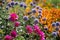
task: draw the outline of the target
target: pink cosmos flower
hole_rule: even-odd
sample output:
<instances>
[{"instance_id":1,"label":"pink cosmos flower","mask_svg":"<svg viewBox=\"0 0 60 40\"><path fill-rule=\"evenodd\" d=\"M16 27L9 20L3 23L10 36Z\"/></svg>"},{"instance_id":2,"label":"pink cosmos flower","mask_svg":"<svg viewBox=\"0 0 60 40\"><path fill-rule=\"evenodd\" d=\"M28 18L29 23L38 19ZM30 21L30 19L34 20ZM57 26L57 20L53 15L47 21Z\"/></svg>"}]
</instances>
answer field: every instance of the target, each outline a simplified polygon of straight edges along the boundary
<instances>
[{"instance_id":1,"label":"pink cosmos flower","mask_svg":"<svg viewBox=\"0 0 60 40\"><path fill-rule=\"evenodd\" d=\"M17 35L17 32L14 30L11 31L11 36L14 37L18 36Z\"/></svg>"},{"instance_id":2,"label":"pink cosmos flower","mask_svg":"<svg viewBox=\"0 0 60 40\"><path fill-rule=\"evenodd\" d=\"M13 40L11 36L10 35L6 35L5 38L5 40Z\"/></svg>"},{"instance_id":3,"label":"pink cosmos flower","mask_svg":"<svg viewBox=\"0 0 60 40\"><path fill-rule=\"evenodd\" d=\"M9 17L9 20L13 22L17 20L18 20L18 15L15 13L11 13Z\"/></svg>"},{"instance_id":4,"label":"pink cosmos flower","mask_svg":"<svg viewBox=\"0 0 60 40\"><path fill-rule=\"evenodd\" d=\"M26 29L28 33L32 33L33 31L33 30L29 24L28 26L27 24Z\"/></svg>"},{"instance_id":5,"label":"pink cosmos flower","mask_svg":"<svg viewBox=\"0 0 60 40\"><path fill-rule=\"evenodd\" d=\"M14 24L15 27L18 27L20 24L20 22L16 21Z\"/></svg>"}]
</instances>

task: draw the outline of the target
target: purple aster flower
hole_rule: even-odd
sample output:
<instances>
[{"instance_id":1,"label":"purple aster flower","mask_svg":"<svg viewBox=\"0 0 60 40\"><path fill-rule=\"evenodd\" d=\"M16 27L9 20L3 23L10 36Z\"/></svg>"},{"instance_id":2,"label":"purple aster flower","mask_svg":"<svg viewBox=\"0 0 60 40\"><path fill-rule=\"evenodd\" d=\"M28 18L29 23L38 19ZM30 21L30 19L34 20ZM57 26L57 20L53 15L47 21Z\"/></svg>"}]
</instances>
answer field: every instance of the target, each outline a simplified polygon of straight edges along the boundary
<instances>
[{"instance_id":1,"label":"purple aster flower","mask_svg":"<svg viewBox=\"0 0 60 40\"><path fill-rule=\"evenodd\" d=\"M15 5L18 5L19 3L20 2L15 2Z\"/></svg>"},{"instance_id":2,"label":"purple aster flower","mask_svg":"<svg viewBox=\"0 0 60 40\"><path fill-rule=\"evenodd\" d=\"M29 20L28 16L24 16L23 18L25 21Z\"/></svg>"},{"instance_id":3,"label":"purple aster flower","mask_svg":"<svg viewBox=\"0 0 60 40\"><path fill-rule=\"evenodd\" d=\"M55 27L56 25L55 21L54 23L53 21L52 26Z\"/></svg>"},{"instance_id":4,"label":"purple aster flower","mask_svg":"<svg viewBox=\"0 0 60 40\"><path fill-rule=\"evenodd\" d=\"M23 6L25 8L28 6L24 3Z\"/></svg>"},{"instance_id":5,"label":"purple aster flower","mask_svg":"<svg viewBox=\"0 0 60 40\"><path fill-rule=\"evenodd\" d=\"M11 4L9 2L7 6L11 7Z\"/></svg>"},{"instance_id":6,"label":"purple aster flower","mask_svg":"<svg viewBox=\"0 0 60 40\"><path fill-rule=\"evenodd\" d=\"M42 13L42 11L40 10L37 11L40 13Z\"/></svg>"},{"instance_id":7,"label":"purple aster flower","mask_svg":"<svg viewBox=\"0 0 60 40\"><path fill-rule=\"evenodd\" d=\"M38 6L35 7L38 9L40 9L40 7Z\"/></svg>"},{"instance_id":8,"label":"purple aster flower","mask_svg":"<svg viewBox=\"0 0 60 40\"><path fill-rule=\"evenodd\" d=\"M56 26L59 26L60 24L59 22L56 22Z\"/></svg>"},{"instance_id":9,"label":"purple aster flower","mask_svg":"<svg viewBox=\"0 0 60 40\"><path fill-rule=\"evenodd\" d=\"M36 10L34 9L32 9L32 13L36 13Z\"/></svg>"},{"instance_id":10,"label":"purple aster flower","mask_svg":"<svg viewBox=\"0 0 60 40\"><path fill-rule=\"evenodd\" d=\"M15 3L13 0L11 3L12 6L16 4Z\"/></svg>"},{"instance_id":11,"label":"purple aster flower","mask_svg":"<svg viewBox=\"0 0 60 40\"><path fill-rule=\"evenodd\" d=\"M20 5L20 7L23 7L25 3L23 2L21 2Z\"/></svg>"},{"instance_id":12,"label":"purple aster flower","mask_svg":"<svg viewBox=\"0 0 60 40\"><path fill-rule=\"evenodd\" d=\"M52 36L57 36L57 32L52 32Z\"/></svg>"},{"instance_id":13,"label":"purple aster flower","mask_svg":"<svg viewBox=\"0 0 60 40\"><path fill-rule=\"evenodd\" d=\"M39 22L38 18L37 20L36 18L34 21L34 24L38 24Z\"/></svg>"},{"instance_id":14,"label":"purple aster flower","mask_svg":"<svg viewBox=\"0 0 60 40\"><path fill-rule=\"evenodd\" d=\"M32 6L36 5L35 2L31 2L30 5Z\"/></svg>"}]
</instances>

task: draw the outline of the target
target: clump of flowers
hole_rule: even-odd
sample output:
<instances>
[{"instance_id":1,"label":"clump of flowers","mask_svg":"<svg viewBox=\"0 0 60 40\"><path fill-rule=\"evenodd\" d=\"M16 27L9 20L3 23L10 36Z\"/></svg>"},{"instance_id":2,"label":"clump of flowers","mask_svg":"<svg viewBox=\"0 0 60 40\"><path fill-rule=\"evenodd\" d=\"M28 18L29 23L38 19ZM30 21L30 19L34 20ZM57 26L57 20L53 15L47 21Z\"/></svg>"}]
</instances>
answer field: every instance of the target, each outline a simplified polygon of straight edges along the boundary
<instances>
[{"instance_id":1,"label":"clump of flowers","mask_svg":"<svg viewBox=\"0 0 60 40\"><path fill-rule=\"evenodd\" d=\"M10 2L7 2L3 0L1 2L3 1L3 4L1 4L0 11L1 9L0 14L1 12L0 17L0 21L1 19L0 23L1 29L0 28L1 32L0 30L1 36L1 38L4 40L46 40L52 38L56 39L55 38L57 39L57 37L60 37L60 19L59 21L60 13L60 9L54 8L52 8L48 9L50 8L45 8L46 4L45 5L46 1L47 0L42 0L41 4L42 2L44 7L40 6L40 0L25 0L27 1L23 0L25 1L21 0L23 1L20 0L20 2L18 1L10 0Z\"/></svg>"}]
</instances>

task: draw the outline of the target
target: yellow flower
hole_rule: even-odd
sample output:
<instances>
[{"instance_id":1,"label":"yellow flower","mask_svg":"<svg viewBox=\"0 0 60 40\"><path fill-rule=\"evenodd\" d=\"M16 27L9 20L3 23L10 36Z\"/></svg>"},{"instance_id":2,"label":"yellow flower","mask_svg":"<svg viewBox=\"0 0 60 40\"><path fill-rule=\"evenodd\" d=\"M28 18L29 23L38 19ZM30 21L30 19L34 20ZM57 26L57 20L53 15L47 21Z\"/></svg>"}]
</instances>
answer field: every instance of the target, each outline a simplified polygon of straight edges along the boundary
<instances>
[{"instance_id":1,"label":"yellow flower","mask_svg":"<svg viewBox=\"0 0 60 40\"><path fill-rule=\"evenodd\" d=\"M28 6L25 10L27 14L30 10L30 9Z\"/></svg>"},{"instance_id":2,"label":"yellow flower","mask_svg":"<svg viewBox=\"0 0 60 40\"><path fill-rule=\"evenodd\" d=\"M26 0L26 4L30 4L33 0Z\"/></svg>"},{"instance_id":3,"label":"yellow flower","mask_svg":"<svg viewBox=\"0 0 60 40\"><path fill-rule=\"evenodd\" d=\"M6 0L8 3L12 1L10 0Z\"/></svg>"}]
</instances>

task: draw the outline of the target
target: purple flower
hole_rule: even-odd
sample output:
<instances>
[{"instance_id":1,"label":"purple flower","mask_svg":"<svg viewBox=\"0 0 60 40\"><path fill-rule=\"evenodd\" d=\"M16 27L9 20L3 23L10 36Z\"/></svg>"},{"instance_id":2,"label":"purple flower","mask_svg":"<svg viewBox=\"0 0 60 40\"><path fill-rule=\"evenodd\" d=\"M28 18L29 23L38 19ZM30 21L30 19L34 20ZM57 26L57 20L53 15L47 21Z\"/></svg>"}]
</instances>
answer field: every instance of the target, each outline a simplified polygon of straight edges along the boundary
<instances>
[{"instance_id":1,"label":"purple flower","mask_svg":"<svg viewBox=\"0 0 60 40\"><path fill-rule=\"evenodd\" d=\"M32 13L36 13L36 10L34 9L32 9Z\"/></svg>"},{"instance_id":2,"label":"purple flower","mask_svg":"<svg viewBox=\"0 0 60 40\"><path fill-rule=\"evenodd\" d=\"M24 9L25 8L28 6L24 5Z\"/></svg>"},{"instance_id":3,"label":"purple flower","mask_svg":"<svg viewBox=\"0 0 60 40\"><path fill-rule=\"evenodd\" d=\"M52 36L57 36L57 32L52 32Z\"/></svg>"},{"instance_id":4,"label":"purple flower","mask_svg":"<svg viewBox=\"0 0 60 40\"><path fill-rule=\"evenodd\" d=\"M38 18L37 20L36 18L34 21L34 24L38 24L39 22Z\"/></svg>"},{"instance_id":5,"label":"purple flower","mask_svg":"<svg viewBox=\"0 0 60 40\"><path fill-rule=\"evenodd\" d=\"M20 5L20 7L23 7L25 3L23 2L21 2Z\"/></svg>"},{"instance_id":6,"label":"purple flower","mask_svg":"<svg viewBox=\"0 0 60 40\"><path fill-rule=\"evenodd\" d=\"M11 3L12 7L15 3L13 0Z\"/></svg>"},{"instance_id":7,"label":"purple flower","mask_svg":"<svg viewBox=\"0 0 60 40\"><path fill-rule=\"evenodd\" d=\"M9 2L7 6L11 7L11 4Z\"/></svg>"},{"instance_id":8,"label":"purple flower","mask_svg":"<svg viewBox=\"0 0 60 40\"><path fill-rule=\"evenodd\" d=\"M59 22L56 22L56 26L59 26L60 24Z\"/></svg>"},{"instance_id":9,"label":"purple flower","mask_svg":"<svg viewBox=\"0 0 60 40\"><path fill-rule=\"evenodd\" d=\"M52 26L55 27L56 25L55 21L54 23L53 21Z\"/></svg>"},{"instance_id":10,"label":"purple flower","mask_svg":"<svg viewBox=\"0 0 60 40\"><path fill-rule=\"evenodd\" d=\"M20 3L16 2L15 1L15 5L18 5Z\"/></svg>"},{"instance_id":11,"label":"purple flower","mask_svg":"<svg viewBox=\"0 0 60 40\"><path fill-rule=\"evenodd\" d=\"M38 6L35 7L38 9L40 9L40 7Z\"/></svg>"},{"instance_id":12,"label":"purple flower","mask_svg":"<svg viewBox=\"0 0 60 40\"><path fill-rule=\"evenodd\" d=\"M32 6L36 6L35 2L31 2L30 5Z\"/></svg>"},{"instance_id":13,"label":"purple flower","mask_svg":"<svg viewBox=\"0 0 60 40\"><path fill-rule=\"evenodd\" d=\"M42 13L42 11L40 10L37 11L40 13Z\"/></svg>"},{"instance_id":14,"label":"purple flower","mask_svg":"<svg viewBox=\"0 0 60 40\"><path fill-rule=\"evenodd\" d=\"M23 18L26 22L28 19L29 21L28 16L25 16Z\"/></svg>"}]
</instances>

